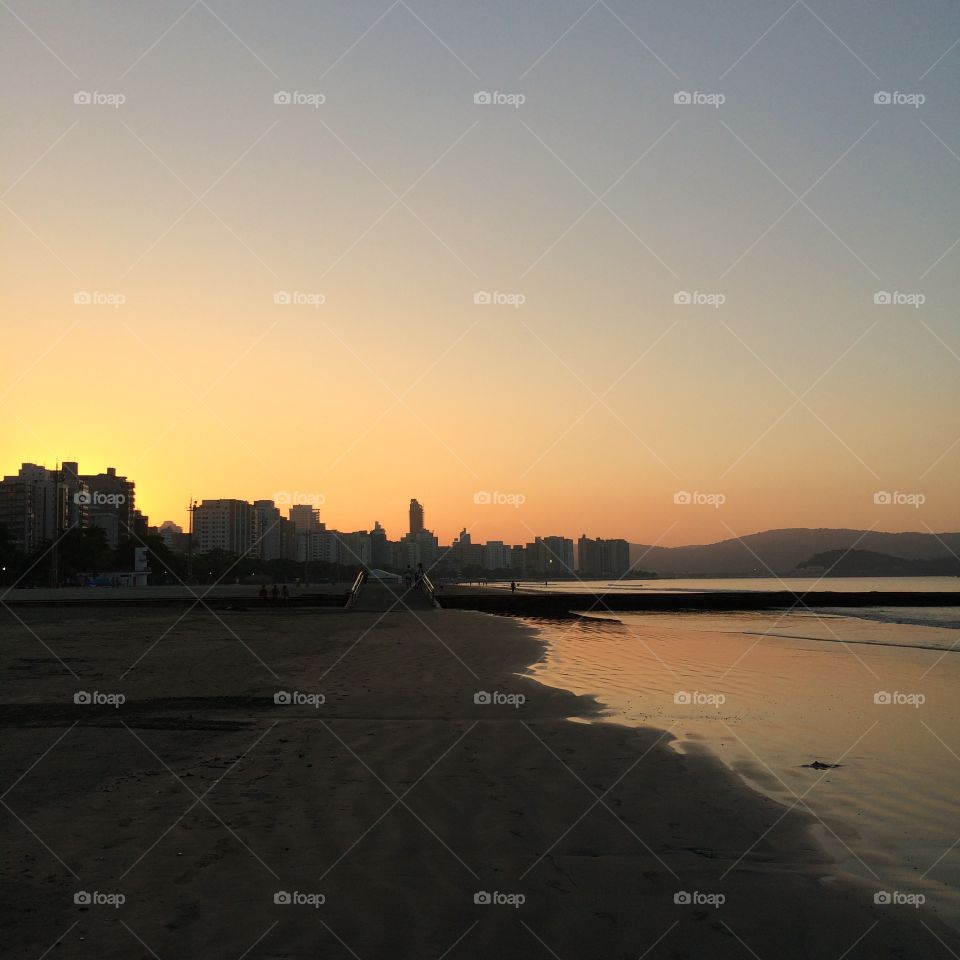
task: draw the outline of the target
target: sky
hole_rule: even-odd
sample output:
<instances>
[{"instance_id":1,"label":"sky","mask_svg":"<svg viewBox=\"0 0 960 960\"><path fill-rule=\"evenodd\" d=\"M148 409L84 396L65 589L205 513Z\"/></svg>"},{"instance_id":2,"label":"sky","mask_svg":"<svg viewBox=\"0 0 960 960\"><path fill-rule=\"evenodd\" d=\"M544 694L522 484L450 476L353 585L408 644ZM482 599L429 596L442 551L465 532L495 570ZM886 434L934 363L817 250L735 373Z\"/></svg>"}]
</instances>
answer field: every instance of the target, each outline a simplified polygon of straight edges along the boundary
<instances>
[{"instance_id":1,"label":"sky","mask_svg":"<svg viewBox=\"0 0 960 960\"><path fill-rule=\"evenodd\" d=\"M392 537L405 532L408 499L418 497L443 542L466 526L476 540L590 535L675 546L791 526L933 531L959 530L960 340L956 311L960 237L960 8L947 2L687 2L440 0L325 2L9 0L0 6L0 258L4 359L0 396L0 471L14 474L22 462L78 461L86 473L113 466L136 481L139 505L153 521L185 521L187 500L220 497L317 501L327 525L348 531L383 523Z\"/></svg>"}]
</instances>

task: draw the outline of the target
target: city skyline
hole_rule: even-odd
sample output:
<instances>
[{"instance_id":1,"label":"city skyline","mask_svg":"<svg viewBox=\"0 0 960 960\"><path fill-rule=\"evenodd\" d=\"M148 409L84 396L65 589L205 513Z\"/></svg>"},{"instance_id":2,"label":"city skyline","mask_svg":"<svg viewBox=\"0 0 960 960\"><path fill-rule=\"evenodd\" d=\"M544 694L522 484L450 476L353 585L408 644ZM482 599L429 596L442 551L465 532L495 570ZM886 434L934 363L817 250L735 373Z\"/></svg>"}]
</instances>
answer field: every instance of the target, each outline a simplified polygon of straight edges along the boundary
<instances>
[{"instance_id":1,"label":"city skyline","mask_svg":"<svg viewBox=\"0 0 960 960\"><path fill-rule=\"evenodd\" d=\"M425 523L426 508L419 498L387 497L356 523L349 519L361 515L355 504L340 514L332 512L324 494L297 490L278 490L267 496L191 496L186 499L182 515L168 516L152 512L142 486L134 499L135 480L119 475L120 486L111 478L117 476L117 469L109 465L99 474L108 491L127 490L127 522L132 529L134 512L157 527L171 523L188 530L190 505L207 501L244 502L252 506L258 503L269 503L280 511L294 507L314 510L321 522L332 530L368 532L376 528L397 532L398 537L417 528L435 532L440 543L452 544L463 530L480 542L526 543L548 531L573 539L586 535L602 540L623 539L630 543L669 547L713 543L778 529L866 529L892 533L910 532L937 533L957 532L953 526L928 526L926 495L904 491L875 489L869 493L873 520L870 525L844 524L773 524L764 528L736 530L724 521L721 534L712 539L676 541L665 535L656 540L638 539L621 528L599 530L574 518L555 525L531 526L528 519L511 519L511 515L526 508L526 495L495 490L473 491L461 517L442 527ZM661 515L671 520L668 533L680 525L676 517L705 510L720 513L727 506L723 493L693 490L674 490ZM57 468L23 460L17 470L53 470ZM59 466L65 476L77 470L77 461L63 460ZM119 533L115 521L109 539L115 547ZM2 471L0 476L14 477L17 473ZM888 524L877 522L877 518L890 517ZM82 475L83 480L94 475Z\"/></svg>"}]
</instances>

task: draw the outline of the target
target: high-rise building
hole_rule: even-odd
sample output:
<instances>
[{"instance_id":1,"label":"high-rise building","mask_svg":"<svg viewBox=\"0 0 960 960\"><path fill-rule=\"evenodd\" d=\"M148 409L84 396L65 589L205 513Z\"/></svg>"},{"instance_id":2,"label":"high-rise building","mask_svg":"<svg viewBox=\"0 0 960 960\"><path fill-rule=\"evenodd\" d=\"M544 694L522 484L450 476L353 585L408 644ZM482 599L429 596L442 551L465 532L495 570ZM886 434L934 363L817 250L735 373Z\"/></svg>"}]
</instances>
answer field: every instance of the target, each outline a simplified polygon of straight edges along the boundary
<instances>
[{"instance_id":1,"label":"high-rise building","mask_svg":"<svg viewBox=\"0 0 960 960\"><path fill-rule=\"evenodd\" d=\"M525 552L526 568L528 572L543 576L548 579L552 577L566 577L574 575L573 543L571 539L560 536L549 536L544 538L536 537L535 542L527 544Z\"/></svg>"},{"instance_id":2,"label":"high-rise building","mask_svg":"<svg viewBox=\"0 0 960 960\"><path fill-rule=\"evenodd\" d=\"M578 570L581 577L622 577L630 570L629 544L626 540L620 539L608 540L587 538L584 534L578 541Z\"/></svg>"},{"instance_id":3,"label":"high-rise building","mask_svg":"<svg viewBox=\"0 0 960 960\"><path fill-rule=\"evenodd\" d=\"M412 537L425 530L424 517L424 507L415 499L411 499L409 509L409 531Z\"/></svg>"},{"instance_id":4,"label":"high-rise building","mask_svg":"<svg viewBox=\"0 0 960 960\"><path fill-rule=\"evenodd\" d=\"M503 570L507 570L511 568L511 548L506 546L502 541L489 541L483 546L482 563L483 569L492 571Z\"/></svg>"},{"instance_id":5,"label":"high-rise building","mask_svg":"<svg viewBox=\"0 0 960 960\"><path fill-rule=\"evenodd\" d=\"M201 553L213 550L221 550L238 555L257 556L257 541L259 534L258 514L252 505L245 501L233 499L204 500L194 509L193 526L194 550Z\"/></svg>"},{"instance_id":6,"label":"high-rise building","mask_svg":"<svg viewBox=\"0 0 960 960\"><path fill-rule=\"evenodd\" d=\"M69 516L68 498L69 486L61 481L59 473L35 464L23 463L17 476L5 476L0 486L0 522L12 536L16 549L31 554L44 544L54 541L68 528ZM81 502L77 506L86 506Z\"/></svg>"},{"instance_id":7,"label":"high-rise building","mask_svg":"<svg viewBox=\"0 0 960 960\"><path fill-rule=\"evenodd\" d=\"M90 475L77 475L77 463L64 463L64 472L70 467L70 472L87 486L85 492L81 492L76 496L86 499L88 525L103 528L111 547L115 549L120 540L132 536L136 528L135 485L133 481L118 475L114 467L108 467L105 473Z\"/></svg>"},{"instance_id":8,"label":"high-rise building","mask_svg":"<svg viewBox=\"0 0 960 960\"><path fill-rule=\"evenodd\" d=\"M371 565L375 568L382 568L392 566L394 561L392 546L388 539L387 533L379 521L375 521L374 527L370 534L371 544Z\"/></svg>"}]
</instances>

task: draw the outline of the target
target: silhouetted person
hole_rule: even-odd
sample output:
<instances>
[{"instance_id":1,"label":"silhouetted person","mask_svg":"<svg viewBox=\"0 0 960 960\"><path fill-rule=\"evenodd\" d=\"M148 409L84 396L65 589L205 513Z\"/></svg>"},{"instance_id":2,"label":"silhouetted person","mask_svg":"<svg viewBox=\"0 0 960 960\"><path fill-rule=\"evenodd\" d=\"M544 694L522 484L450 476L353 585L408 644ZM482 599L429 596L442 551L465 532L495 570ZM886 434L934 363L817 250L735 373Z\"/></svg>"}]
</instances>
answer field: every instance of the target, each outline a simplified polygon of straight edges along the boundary
<instances>
[{"instance_id":1,"label":"silhouetted person","mask_svg":"<svg viewBox=\"0 0 960 960\"><path fill-rule=\"evenodd\" d=\"M280 593L278 586L274 584L271 591L271 599L275 600L279 599Z\"/></svg>"},{"instance_id":2,"label":"silhouetted person","mask_svg":"<svg viewBox=\"0 0 960 960\"><path fill-rule=\"evenodd\" d=\"M258 595L261 600L265 600L268 599L268 593L267 589L265 585L261 585Z\"/></svg>"},{"instance_id":3,"label":"silhouetted person","mask_svg":"<svg viewBox=\"0 0 960 960\"><path fill-rule=\"evenodd\" d=\"M515 593L517 589L517 585L516 581L511 581L510 587L512 593Z\"/></svg>"},{"instance_id":4,"label":"silhouetted person","mask_svg":"<svg viewBox=\"0 0 960 960\"><path fill-rule=\"evenodd\" d=\"M287 585L283 584L281 591L281 597L285 600L289 599L289 593Z\"/></svg>"}]
</instances>

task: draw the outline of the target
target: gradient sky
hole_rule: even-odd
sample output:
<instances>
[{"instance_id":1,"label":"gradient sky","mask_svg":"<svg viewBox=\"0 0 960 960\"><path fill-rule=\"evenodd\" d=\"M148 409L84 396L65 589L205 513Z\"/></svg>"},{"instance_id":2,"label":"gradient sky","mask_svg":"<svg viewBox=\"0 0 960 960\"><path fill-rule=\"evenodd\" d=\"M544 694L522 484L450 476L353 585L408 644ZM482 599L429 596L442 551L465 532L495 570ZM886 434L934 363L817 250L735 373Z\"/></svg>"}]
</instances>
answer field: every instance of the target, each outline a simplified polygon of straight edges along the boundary
<instances>
[{"instance_id":1,"label":"gradient sky","mask_svg":"<svg viewBox=\"0 0 960 960\"><path fill-rule=\"evenodd\" d=\"M0 469L71 458L92 472L112 465L137 480L139 504L155 522L184 519L188 497L272 498L282 491L324 498L323 519L341 529L369 528L379 518L394 537L405 530L408 498L418 496L442 541L467 525L477 539L529 540L536 534L623 536L641 543L688 544L782 526L844 526L896 530L958 530L960 342L957 319L960 218L960 8L950 3L683 2L447 0L258 3L236 0L89 3L10 0L1 6L0 299L4 321ZM879 490L924 494L921 508L874 505ZM922 307L874 305L877 290L924 294ZM722 307L674 305L678 290L724 294ZM724 94L722 107L674 104L681 90ZM277 90L325 95L323 106L274 104ZM522 507L474 504L478 490L523 495ZM674 505L675 492L722 493L724 505ZM874 104L877 91L924 94L923 106ZM524 95L522 106L474 104L477 90ZM474 304L478 290L523 295L523 306ZM74 104L76 91L124 95L123 106ZM74 304L80 291L123 295L123 306ZM323 295L323 305L273 303L277 291Z\"/></svg>"}]
</instances>

